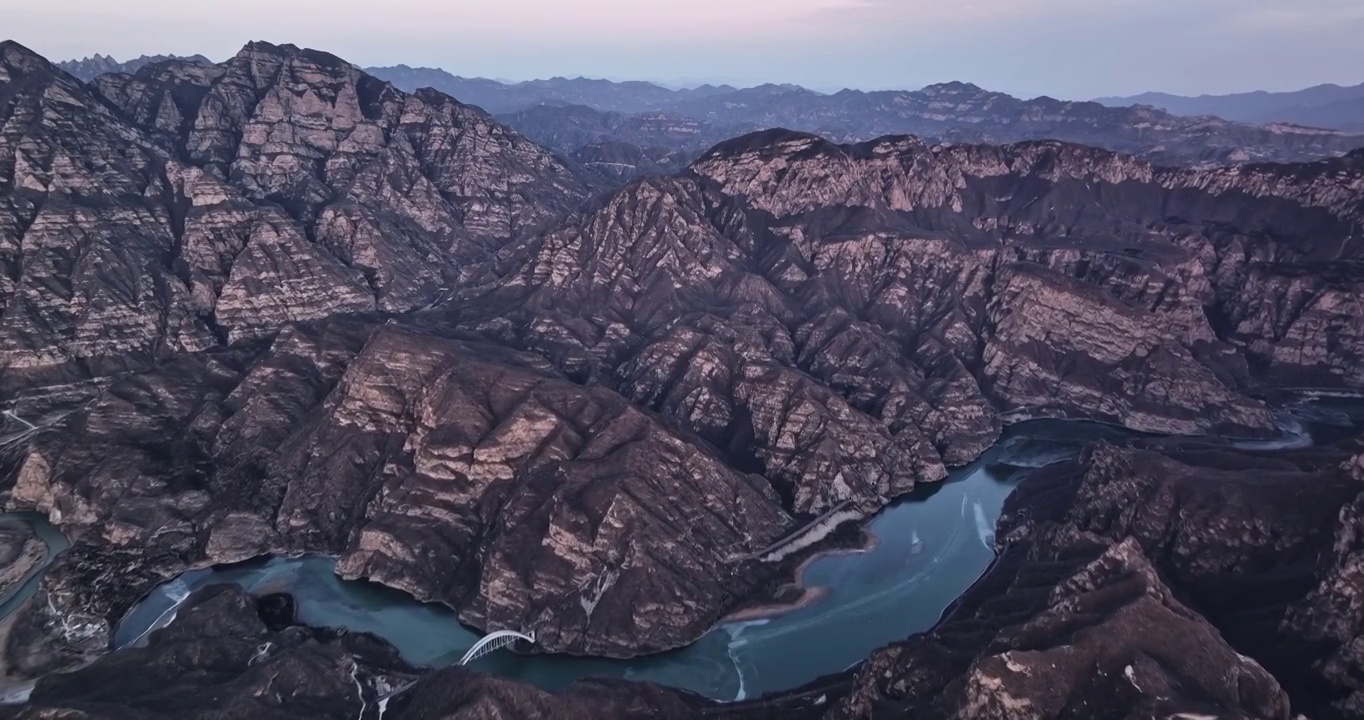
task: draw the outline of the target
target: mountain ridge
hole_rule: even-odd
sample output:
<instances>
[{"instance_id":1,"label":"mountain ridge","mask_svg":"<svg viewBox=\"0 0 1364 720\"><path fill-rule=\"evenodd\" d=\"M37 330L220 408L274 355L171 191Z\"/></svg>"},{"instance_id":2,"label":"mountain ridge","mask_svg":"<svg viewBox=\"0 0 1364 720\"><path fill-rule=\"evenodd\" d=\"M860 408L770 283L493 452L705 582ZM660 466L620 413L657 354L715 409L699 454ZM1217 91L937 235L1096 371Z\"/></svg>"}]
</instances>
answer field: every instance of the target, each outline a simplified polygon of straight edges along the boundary
<instances>
[{"instance_id":1,"label":"mountain ridge","mask_svg":"<svg viewBox=\"0 0 1364 720\"><path fill-rule=\"evenodd\" d=\"M121 62L110 56L96 54L92 56L58 62L56 65L81 80L88 82L103 74L114 72L121 73L133 73L147 65L172 60L208 66L212 61L202 55L183 56L175 55L144 55Z\"/></svg>"},{"instance_id":2,"label":"mountain ridge","mask_svg":"<svg viewBox=\"0 0 1364 720\"><path fill-rule=\"evenodd\" d=\"M1093 717L1097 700L1105 716L1243 715L1288 720L1290 700L1334 720L1360 709L1359 536L1364 459L1357 440L1298 451L1234 451L1222 437L1274 439L1285 388L1364 393L1364 150L1304 163L1184 167L1049 138L994 145L885 135L853 144L798 130L766 129L713 145L684 169L599 192L595 179L476 108L430 88L408 94L325 52L254 42L217 66L168 61L82 83L17 44L0 44L0 401L23 419L0 455L0 497L7 510L39 511L75 540L7 623L0 651L7 680L36 682L28 715L76 711L107 718L165 715L168 697L207 715L229 705L251 717L375 717L396 680L425 679L392 706L393 718L543 712L613 717L642 712L861 717ZM232 589L197 593L148 647L110 653L111 630L146 592L189 570L276 555L329 555L344 578L365 578L450 607L475 628L531 630L544 651L618 658L691 644L734 610L791 601L799 568L821 545L778 558L760 552L830 510L861 519L979 459L1021 417L1087 419L1180 438L1099 444L1078 460L1035 473L1000 525L1000 561L933 633L890 645L853 671L775 700L721 707L649 685L588 683L559 696L457 670L428 673L403 665L386 643L296 625L287 598L254 599ZM1226 584L1281 590L1247 614L1219 604ZM931 92L952 107L983 92L961 83ZM1273 654L1302 644L1303 662L1285 672Z\"/></svg>"},{"instance_id":3,"label":"mountain ridge","mask_svg":"<svg viewBox=\"0 0 1364 720\"><path fill-rule=\"evenodd\" d=\"M1274 92L1262 91L1217 95L1184 96L1158 92L1150 92L1132 96L1099 98L1095 101L1109 106L1146 105L1164 109L1179 115L1212 115L1231 120L1261 124L1277 122L1287 122L1317 127L1351 131L1364 131L1364 84L1345 86L1327 83L1295 91Z\"/></svg>"}]
</instances>

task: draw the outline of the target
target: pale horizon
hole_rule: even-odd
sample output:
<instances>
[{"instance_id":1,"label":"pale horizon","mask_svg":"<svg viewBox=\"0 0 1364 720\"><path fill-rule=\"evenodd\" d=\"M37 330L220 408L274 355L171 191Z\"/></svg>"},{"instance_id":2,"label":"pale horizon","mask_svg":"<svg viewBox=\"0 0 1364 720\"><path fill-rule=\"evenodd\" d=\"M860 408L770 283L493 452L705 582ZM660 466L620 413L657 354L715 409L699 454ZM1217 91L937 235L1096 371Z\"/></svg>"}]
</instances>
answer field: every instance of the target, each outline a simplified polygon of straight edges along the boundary
<instances>
[{"instance_id":1,"label":"pale horizon","mask_svg":"<svg viewBox=\"0 0 1364 720\"><path fill-rule=\"evenodd\" d=\"M558 76L651 81L666 85L794 83L822 91L908 89L957 80L1024 97L1041 95L1078 100L1155 91L1186 95L1295 90L1322 84L1356 85L1364 81L1364 0L1247 0L1113 0L1103 6L1079 0L981 0L958 5L922 0L777 0L666 2L591 0L570 5L542 0L514 0L485 4L390 0L376 13L373 5L341 0L250 0L195 9L165 0L133 0L111 6L86 0L56 0L7 12L7 36L56 61L102 54L124 60L145 54L203 55L221 61L252 39L295 44L329 52L360 66L436 67L457 75L519 81Z\"/></svg>"}]
</instances>

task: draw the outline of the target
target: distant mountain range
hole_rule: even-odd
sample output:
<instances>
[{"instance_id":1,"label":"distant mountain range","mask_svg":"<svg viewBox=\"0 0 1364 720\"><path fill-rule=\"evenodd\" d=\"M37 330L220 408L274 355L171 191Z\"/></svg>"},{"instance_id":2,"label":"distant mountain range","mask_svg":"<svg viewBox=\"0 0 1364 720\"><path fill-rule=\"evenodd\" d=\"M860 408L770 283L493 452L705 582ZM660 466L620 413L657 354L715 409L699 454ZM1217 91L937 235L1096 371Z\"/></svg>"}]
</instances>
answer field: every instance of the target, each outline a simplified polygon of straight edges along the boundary
<instances>
[{"instance_id":1,"label":"distant mountain range","mask_svg":"<svg viewBox=\"0 0 1364 720\"><path fill-rule=\"evenodd\" d=\"M1364 416L1356 399L1364 390L1364 150L1310 163L1163 168L1129 155L1060 141L946 145L901 135L844 145L813 134L775 128L718 142L683 171L605 189L594 175L472 106L429 87L408 94L325 51L253 41L222 64L165 61L83 82L17 42L0 40L0 511L0 698L2 718L346 720L695 720L1106 720L1155 717L1357 720L1364 716ZM949 138L1059 134L1196 158L1199 142L1281 155L1335 152L1345 135L1008 96L954 83L910 93L818 93L776 86L730 92L643 114L544 105L521 118L569 145L589 140L596 168L665 161L613 137L687 145L740 124L802 124L849 136L900 126ZM469 635L458 623L490 634L469 657L515 633L544 656L445 668ZM815 557L863 548L827 595L801 577ZM786 634L739 638L759 615ZM905 608L948 606L931 629Z\"/></svg>"},{"instance_id":2,"label":"distant mountain range","mask_svg":"<svg viewBox=\"0 0 1364 720\"><path fill-rule=\"evenodd\" d=\"M716 142L754 130L781 127L816 133L840 142L860 142L891 134L911 134L939 142L1000 143L1039 139L1058 139L1130 153L1163 165L1215 165L1264 160L1285 161L1330 156L1364 145L1364 136L1281 124L1262 126L1207 117L1185 117L1143 106L1114 108L1091 102L1067 102L1044 97L1024 100L963 83L947 83L913 91L862 92L848 89L828 96L802 88L763 86L685 100L644 113L628 114L604 111L581 105L546 104L496 116L534 140L585 163L584 155L597 155L599 143L631 144L644 159L639 175L678 169ZM610 166L612 174L623 172L619 164Z\"/></svg>"},{"instance_id":3,"label":"distant mountain range","mask_svg":"<svg viewBox=\"0 0 1364 720\"><path fill-rule=\"evenodd\" d=\"M1343 154L1364 144L1364 124L1357 135L1343 130L1311 129L1283 121L1267 125L1244 119L1254 114L1247 99L1238 106L1228 95L1227 112L1212 118L1191 103L1163 102L1178 109L1156 109L1158 98L1144 96L1122 106L1039 97L1025 100L957 81L910 91L863 91L847 89L830 95L794 85L769 84L746 88L715 84L677 90L649 82L560 77L513 83L454 75L443 70L399 65L364 70L408 93L429 87L486 110L520 132L614 182L679 170L718 142L747 132L778 127L818 134L839 142L860 142L891 134L911 134L940 143L1002 143L1041 139L1057 139L1129 153L1162 165L1203 166L1258 161L1300 161ZM1295 94L1301 125L1338 125L1317 120L1350 101L1349 88L1320 89ZM145 56L123 63L104 55L58 64L86 82L108 72L130 72L171 56ZM198 64L210 64L206 57L180 58Z\"/></svg>"},{"instance_id":4,"label":"distant mountain range","mask_svg":"<svg viewBox=\"0 0 1364 720\"><path fill-rule=\"evenodd\" d=\"M88 82L102 74L118 72L123 73L133 73L145 66L158 62L175 59L201 65L209 65L213 62L202 55L185 56L169 55L144 55L121 63L111 56L96 54L92 56L76 60L69 60L56 63L57 66L81 80Z\"/></svg>"},{"instance_id":5,"label":"distant mountain range","mask_svg":"<svg viewBox=\"0 0 1364 720\"><path fill-rule=\"evenodd\" d=\"M1096 101L1111 106L1150 105L1178 115L1212 115L1230 120L1252 123L1293 123L1308 126L1353 131L1364 131L1364 84L1345 87L1332 84L1324 84L1297 91L1287 92L1269 92L1261 91L1223 95L1204 95L1192 97L1153 92L1134 96L1101 98Z\"/></svg>"},{"instance_id":6,"label":"distant mountain range","mask_svg":"<svg viewBox=\"0 0 1364 720\"><path fill-rule=\"evenodd\" d=\"M1225 119L1197 117L1140 106L1111 107L1098 102L1072 102L1043 97L1026 100L959 82L934 85L915 91L842 91L828 95L795 85L768 84L750 88L708 85L676 91L653 83L559 78L510 84L483 79L458 77L442 70L398 66L365 70L409 92L427 85L485 109L529 137L579 161L593 163L612 176L664 172L680 168L705 149L729 137L774 126L817 133L841 142L859 142L890 134L907 133L938 141L998 143L1037 139L1061 139L1134 154L1158 163L1173 165L1211 165L1263 160L1292 161L1339 154L1364 144L1364 137L1337 131L1309 130L1281 122L1268 126ZM641 163L632 169L625 157L634 157ZM604 153L602 142L613 149Z\"/></svg>"},{"instance_id":7,"label":"distant mountain range","mask_svg":"<svg viewBox=\"0 0 1364 720\"><path fill-rule=\"evenodd\" d=\"M695 88L676 90L646 81L629 81L621 82L599 79L558 77L514 83L505 83L484 78L469 78L455 75L443 70L399 65L390 67L370 67L365 71L400 88L430 87L480 107L491 113L511 113L541 104L577 104L611 112L636 113L670 107L688 101L735 92L737 88L727 85L704 85Z\"/></svg>"}]
</instances>

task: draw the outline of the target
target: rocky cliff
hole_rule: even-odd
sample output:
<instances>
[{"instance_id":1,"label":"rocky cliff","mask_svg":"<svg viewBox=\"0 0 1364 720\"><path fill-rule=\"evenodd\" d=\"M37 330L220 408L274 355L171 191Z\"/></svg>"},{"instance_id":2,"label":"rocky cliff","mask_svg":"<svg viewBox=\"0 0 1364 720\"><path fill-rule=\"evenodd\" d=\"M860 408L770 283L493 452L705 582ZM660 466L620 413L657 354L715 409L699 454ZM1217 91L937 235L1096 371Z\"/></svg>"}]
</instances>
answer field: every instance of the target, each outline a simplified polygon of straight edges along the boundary
<instances>
[{"instance_id":1,"label":"rocky cliff","mask_svg":"<svg viewBox=\"0 0 1364 720\"><path fill-rule=\"evenodd\" d=\"M169 62L146 67L137 75L106 75L90 87L81 84L15 43L0 46L0 75L7 98L0 163L4 167L0 291L0 363L8 386L28 378L149 366L155 358L270 333L284 323L366 310L404 311L428 304L468 277L473 260L502 241L576 205L593 191L590 178L481 113L437 92L408 96L325 53L254 43L220 66Z\"/></svg>"},{"instance_id":2,"label":"rocky cliff","mask_svg":"<svg viewBox=\"0 0 1364 720\"><path fill-rule=\"evenodd\" d=\"M453 606L476 627L535 629L545 650L623 656L682 646L786 577L799 556L766 563L757 551L834 506L864 515L981 454L1008 420L1032 416L1093 418L1155 433L1269 435L1274 420L1259 394L1284 385L1364 391L1360 259L1364 153L1314 163L1203 170L1162 169L1134 157L1059 142L942 146L900 136L849 146L779 129L722 142L685 171L592 198L595 179L472 108L431 90L407 95L322 52L255 43L221 66L164 63L83 85L11 42L0 47L0 229L0 357L5 407L37 426L0 465L6 507L42 511L77 540L48 573L42 591L9 621L4 650L9 675L31 678L105 652L110 627L146 590L186 569L280 552L337 555L340 570ZM1095 546L1083 566L1067 567L1077 586L1119 586L1128 616L1173 621L1212 644L1213 634L1147 571L1161 556ZM1276 690L1245 697L1182 666L1160 676L1170 683L1201 683L1224 706L1277 712ZM1346 601L1323 590L1322 607Z\"/></svg>"},{"instance_id":3,"label":"rocky cliff","mask_svg":"<svg viewBox=\"0 0 1364 720\"><path fill-rule=\"evenodd\" d=\"M858 672L851 691L832 717L890 717L908 713L930 717L1173 717L1193 715L1270 718L1309 717L1347 718L1357 715L1359 685L1350 674L1350 645L1358 628L1349 608L1320 604L1326 595L1338 598L1359 584L1341 577L1340 566L1351 561L1339 538L1353 536L1352 501L1364 487L1346 468L1357 461L1358 439L1343 447L1264 455L1177 444L1161 448L1100 446L1081 461L1037 471L1009 501L1000 528L1002 558L933 632L878 652Z\"/></svg>"},{"instance_id":4,"label":"rocky cliff","mask_svg":"<svg viewBox=\"0 0 1364 720\"><path fill-rule=\"evenodd\" d=\"M1023 481L1000 523L1000 558L933 631L880 650L858 668L793 691L747 702L716 704L679 692L628 682L583 682L560 694L454 669L428 674L404 666L383 643L361 636L335 636L290 625L287 599L248 600L237 591L210 590L192 600L171 629L153 634L148 647L99 659L87 669L38 681L25 718L76 710L94 717L159 717L173 706L180 717L206 717L203 697L214 697L213 708L249 708L254 716L469 718L564 717L761 718L1071 718L1154 717L1353 718L1359 713L1358 511L1364 485L1357 438L1331 448L1254 454L1198 443L1140 441L1123 446L1101 445L1080 459L1035 471ZM415 677L416 685L383 705L380 696ZM151 667L158 667L159 683L146 682Z\"/></svg>"}]
</instances>

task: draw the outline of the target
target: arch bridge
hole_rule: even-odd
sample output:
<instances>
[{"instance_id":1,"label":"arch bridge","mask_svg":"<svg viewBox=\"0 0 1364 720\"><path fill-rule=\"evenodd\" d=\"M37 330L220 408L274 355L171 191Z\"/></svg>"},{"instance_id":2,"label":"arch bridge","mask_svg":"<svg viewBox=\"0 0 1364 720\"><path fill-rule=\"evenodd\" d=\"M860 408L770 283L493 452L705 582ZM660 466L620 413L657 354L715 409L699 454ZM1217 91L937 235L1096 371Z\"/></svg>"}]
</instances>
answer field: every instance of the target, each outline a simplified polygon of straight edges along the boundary
<instances>
[{"instance_id":1,"label":"arch bridge","mask_svg":"<svg viewBox=\"0 0 1364 720\"><path fill-rule=\"evenodd\" d=\"M472 646L460 660L458 665L466 665L497 650L507 647L519 641L523 641L531 644L535 643L534 631L528 634L507 630L502 630L489 633Z\"/></svg>"},{"instance_id":2,"label":"arch bridge","mask_svg":"<svg viewBox=\"0 0 1364 720\"><path fill-rule=\"evenodd\" d=\"M507 647L517 642L535 643L535 635L533 631L527 634L513 631L503 630L489 633L473 645L459 661L458 665L466 665L497 650ZM417 684L417 680L413 680L388 692L380 697L380 718L389 700L398 695L405 692Z\"/></svg>"}]
</instances>

